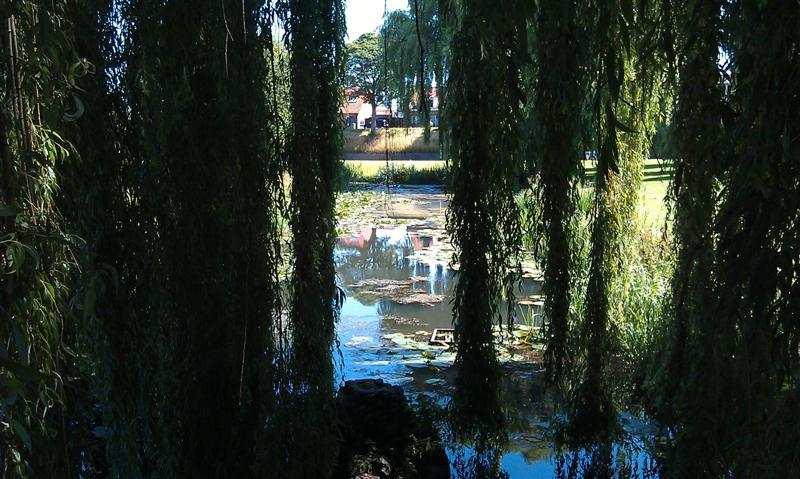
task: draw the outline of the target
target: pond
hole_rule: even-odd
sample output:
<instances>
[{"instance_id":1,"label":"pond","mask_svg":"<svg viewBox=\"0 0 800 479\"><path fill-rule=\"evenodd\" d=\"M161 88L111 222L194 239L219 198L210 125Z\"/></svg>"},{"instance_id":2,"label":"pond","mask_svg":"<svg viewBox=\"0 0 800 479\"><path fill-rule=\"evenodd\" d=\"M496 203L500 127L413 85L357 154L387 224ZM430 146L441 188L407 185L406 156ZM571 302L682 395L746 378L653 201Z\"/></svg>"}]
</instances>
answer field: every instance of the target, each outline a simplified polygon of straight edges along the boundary
<instances>
[{"instance_id":1,"label":"pond","mask_svg":"<svg viewBox=\"0 0 800 479\"><path fill-rule=\"evenodd\" d=\"M456 274L449 266L450 249L446 238L437 227L423 221L423 227L408 224L385 227L367 226L339 237L335 253L338 282L347 294L337 328L339 369L337 381L368 378L379 379L402 387L412 402L426 401L444 407L452 396L455 372L452 366L455 355L447 346L429 344L434 330L452 328L451 298ZM499 450L490 448L502 471L499 477L520 478L565 476L562 463L553 455L551 427L555 412L542 393L541 369L536 350L531 350L526 337L535 328L540 306L539 281L527 276L516 295L523 299L518 321L512 334L496 331L497 336L506 335L499 349L503 370L502 396L507 420L507 442ZM481 477L469 472L475 459L475 446L448 439L447 424L440 424L454 477ZM636 446L626 457L635 469L645 469L648 456ZM649 434L644 425L631 416L624 416L622 421L628 430L643 428L644 435ZM416 204L424 210L436 202L424 199ZM585 457L578 454L579 462L586 462Z\"/></svg>"}]
</instances>

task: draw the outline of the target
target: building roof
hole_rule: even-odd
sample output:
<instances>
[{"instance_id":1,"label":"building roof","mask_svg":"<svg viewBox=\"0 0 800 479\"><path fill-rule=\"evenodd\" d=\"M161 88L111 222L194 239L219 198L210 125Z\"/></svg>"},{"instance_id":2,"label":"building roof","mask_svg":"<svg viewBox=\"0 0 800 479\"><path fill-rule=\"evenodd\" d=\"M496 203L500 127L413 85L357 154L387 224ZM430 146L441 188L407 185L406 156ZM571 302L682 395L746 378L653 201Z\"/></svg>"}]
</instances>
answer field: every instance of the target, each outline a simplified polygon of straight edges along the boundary
<instances>
[{"instance_id":1,"label":"building roof","mask_svg":"<svg viewBox=\"0 0 800 479\"><path fill-rule=\"evenodd\" d=\"M364 105L369 105L363 95L357 95L355 87L345 88L343 102L340 112L344 116L358 116ZM392 115L397 116L401 113L400 109L392 110L388 105L378 105L376 109L376 115L386 117ZM437 87L431 87L428 91L431 101L431 112L438 111L438 91ZM417 94L412 98L411 111L416 111L416 102Z\"/></svg>"},{"instance_id":2,"label":"building roof","mask_svg":"<svg viewBox=\"0 0 800 479\"><path fill-rule=\"evenodd\" d=\"M354 101L349 101L348 102L346 98L342 106L341 110L342 114L347 115L358 115L364 102L363 98L359 97Z\"/></svg>"},{"instance_id":3,"label":"building roof","mask_svg":"<svg viewBox=\"0 0 800 479\"><path fill-rule=\"evenodd\" d=\"M343 103L341 109L341 113L344 115L358 115L365 100L363 96L355 94L355 88L346 88L344 94Z\"/></svg>"}]
</instances>

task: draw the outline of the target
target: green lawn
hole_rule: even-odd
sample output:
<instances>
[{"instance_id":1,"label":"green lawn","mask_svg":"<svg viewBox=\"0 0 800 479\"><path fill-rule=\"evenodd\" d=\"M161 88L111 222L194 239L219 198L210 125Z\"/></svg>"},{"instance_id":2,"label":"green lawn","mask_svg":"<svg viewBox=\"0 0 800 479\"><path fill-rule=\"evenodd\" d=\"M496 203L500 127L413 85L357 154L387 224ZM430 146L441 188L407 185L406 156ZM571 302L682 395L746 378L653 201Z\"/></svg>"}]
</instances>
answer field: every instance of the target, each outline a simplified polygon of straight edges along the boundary
<instances>
[{"instance_id":1,"label":"green lawn","mask_svg":"<svg viewBox=\"0 0 800 479\"><path fill-rule=\"evenodd\" d=\"M669 180L655 180L644 182L640 199L640 211L646 224L654 229L662 229L665 223L667 212L667 204L665 200L669 186Z\"/></svg>"}]
</instances>

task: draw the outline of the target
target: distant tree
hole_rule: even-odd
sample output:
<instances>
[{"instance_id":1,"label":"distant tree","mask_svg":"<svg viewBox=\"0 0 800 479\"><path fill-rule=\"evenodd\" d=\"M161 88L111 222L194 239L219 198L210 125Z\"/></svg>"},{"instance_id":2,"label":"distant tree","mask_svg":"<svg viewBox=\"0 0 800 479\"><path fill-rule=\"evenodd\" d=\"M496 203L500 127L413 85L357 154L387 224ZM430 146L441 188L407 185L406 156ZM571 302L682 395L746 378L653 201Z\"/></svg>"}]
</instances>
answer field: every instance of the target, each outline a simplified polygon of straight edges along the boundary
<instances>
[{"instance_id":1,"label":"distant tree","mask_svg":"<svg viewBox=\"0 0 800 479\"><path fill-rule=\"evenodd\" d=\"M411 0L407 9L390 12L386 17L381 28L381 33L386 39L388 89L393 98L398 98L405 118L410 120L412 107L417 110L419 122L426 128L426 139L429 132L431 108L431 92L435 81L438 100L438 121L442 123L445 98L445 89L449 69L451 25L444 19L452 16L449 3L436 0Z\"/></svg>"},{"instance_id":2,"label":"distant tree","mask_svg":"<svg viewBox=\"0 0 800 479\"><path fill-rule=\"evenodd\" d=\"M346 82L349 87L354 89L353 93L363 97L372 105L372 119L371 130L374 134L376 130L376 113L377 101L384 84L383 45L381 37L374 33L366 33L347 45Z\"/></svg>"},{"instance_id":3,"label":"distant tree","mask_svg":"<svg viewBox=\"0 0 800 479\"><path fill-rule=\"evenodd\" d=\"M397 98L399 103L398 108L403 114L404 126L411 126L411 108L415 91L418 47L414 33L414 21L409 12L405 10L396 10L389 13L382 26L381 33L385 40L387 82L389 91L393 98Z\"/></svg>"}]
</instances>

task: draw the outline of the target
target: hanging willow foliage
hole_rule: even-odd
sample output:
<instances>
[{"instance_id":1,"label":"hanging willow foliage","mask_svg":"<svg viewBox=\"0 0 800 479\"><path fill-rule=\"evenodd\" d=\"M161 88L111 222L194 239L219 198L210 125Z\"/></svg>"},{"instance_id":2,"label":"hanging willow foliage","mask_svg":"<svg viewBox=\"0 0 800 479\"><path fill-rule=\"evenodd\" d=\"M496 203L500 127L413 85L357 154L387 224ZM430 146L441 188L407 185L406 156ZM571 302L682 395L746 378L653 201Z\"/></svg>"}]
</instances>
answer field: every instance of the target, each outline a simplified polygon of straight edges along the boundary
<instances>
[{"instance_id":1,"label":"hanging willow foliage","mask_svg":"<svg viewBox=\"0 0 800 479\"><path fill-rule=\"evenodd\" d=\"M622 85L625 80L625 57L616 48L616 39L619 34L619 6L616 1L600 2L598 32L596 38L599 56L598 63L599 79L595 109L599 148L595 181L595 193L590 255L591 261L582 334L587 345L585 371L575 399L576 411L571 426L574 430L571 434L587 443L593 442L596 437L607 436L615 431L617 418L611 395L607 369L610 354L613 347L613 332L609 330L611 313L609 303L611 284L618 265L615 260L620 238L620 218L613 209L613 182L621 184L620 158L617 131L618 122L617 115ZM579 438L584 434L588 439Z\"/></svg>"},{"instance_id":2,"label":"hanging willow foliage","mask_svg":"<svg viewBox=\"0 0 800 479\"><path fill-rule=\"evenodd\" d=\"M771 470L780 475L781 465L789 465L790 470L800 466L799 417L794 413L800 409L800 286L800 157L800 93L797 88L800 74L800 4L788 2L764 2L742 1L742 22L755 28L738 28L734 47L736 62L735 96L742 110L734 134L739 140L718 221L719 241L716 272L719 279L719 291L715 313L736 325L738 332L733 370L741 372L738 379L743 396L735 405L734 416L754 431L746 440L747 453L737 461L742 476L758 475Z\"/></svg>"},{"instance_id":3,"label":"hanging willow foliage","mask_svg":"<svg viewBox=\"0 0 800 479\"><path fill-rule=\"evenodd\" d=\"M133 416L143 420L135 427L133 439L143 474L154 470L167 475L246 475L256 461L256 450L266 421L273 409L273 319L279 310L277 234L275 212L279 186L279 163L274 149L276 128L265 110L271 87L264 55L269 26L262 23L264 4L256 1L156 5L133 2L119 5L125 39L123 82L136 175L133 203L143 238L126 257L126 265L146 255L140 274L143 297L137 302L140 325L130 327L153 342L142 347L154 361L151 378L133 377ZM148 359L135 354L131 366L135 371L149 366ZM119 398L123 390L112 391Z\"/></svg>"},{"instance_id":4,"label":"hanging willow foliage","mask_svg":"<svg viewBox=\"0 0 800 479\"><path fill-rule=\"evenodd\" d=\"M422 18L425 14L420 5L420 0L413 0L413 15L415 26L414 30L417 39L418 55L418 61L417 82L419 86L418 97L418 102L419 120L423 124L425 141L427 142L430 137L430 109L427 85L428 79L425 72L426 56L425 50L426 46L423 40L423 22ZM424 2L422 7L425 7Z\"/></svg>"},{"instance_id":5,"label":"hanging willow foliage","mask_svg":"<svg viewBox=\"0 0 800 479\"><path fill-rule=\"evenodd\" d=\"M129 252L141 247L140 234L125 199L125 189L130 186L126 151L121 144L125 129L120 94L110 91L108 79L117 62L112 41L112 2L105 0L70 1L69 14L74 23L74 51L78 76L75 89L71 91L74 119L68 123L67 135L75 150L73 159L56 170L62 184L58 202L70 231L83 239L74 251L81 267L71 279L73 287L70 319L75 328L75 340L85 363L75 376L81 378L80 387L73 390L70 400L76 410L72 420L79 426L75 430L84 466L101 474L140 475L132 440L133 434L123 418L130 418L132 423L144 423L135 413L133 398L143 396L132 391L137 371L119 364L122 357L133 365L150 337L132 329L138 322L134 312L136 284L140 268Z\"/></svg>"},{"instance_id":6,"label":"hanging willow foliage","mask_svg":"<svg viewBox=\"0 0 800 479\"><path fill-rule=\"evenodd\" d=\"M450 8L449 3L436 0L411 0L408 10L396 10L388 13L381 28L381 33L387 44L386 52L388 67L388 83L390 94L397 98L407 126L411 126L411 103L417 106L418 120L425 129L425 134L429 136L432 105L430 95L433 83L436 82L436 92L439 99L439 121L442 120L442 111L449 60L450 34L446 11ZM447 133L440 128L440 135Z\"/></svg>"},{"instance_id":7,"label":"hanging willow foliage","mask_svg":"<svg viewBox=\"0 0 800 479\"><path fill-rule=\"evenodd\" d=\"M71 24L65 13L66 1L40 2L19 1L0 5L2 32L0 43L0 189L0 367L0 475L11 477L70 477L77 472L72 461L79 453L80 444L70 445L71 408L69 391L76 386L73 365L78 362L71 350L72 328L65 317L69 299L69 279L76 266L71 250L77 240L66 231L56 200L60 184L55 172L56 165L70 160L70 146L62 136L75 75L72 66Z\"/></svg>"},{"instance_id":8,"label":"hanging willow foliage","mask_svg":"<svg viewBox=\"0 0 800 479\"><path fill-rule=\"evenodd\" d=\"M521 244L520 220L513 193L518 171L518 116L520 104L519 63L524 58L525 46L524 16L518 16L513 22L502 12L523 9L522 4L510 1L501 9L491 0L462 1L456 16L457 25L452 44L452 63L448 86L450 98L449 123L452 162L452 198L446 221L456 250L454 260L459 266L453 302L457 377L453 402L458 415L470 423L463 432L468 435L485 428L494 434L502 420L499 401L499 368L492 330L494 322L501 322L499 306L504 295L512 301L515 267Z\"/></svg>"},{"instance_id":9,"label":"hanging willow foliage","mask_svg":"<svg viewBox=\"0 0 800 479\"><path fill-rule=\"evenodd\" d=\"M584 33L579 28L579 10L576 1L555 1L539 2L535 29L537 68L534 106L536 159L533 169L535 180L532 196L539 214L532 221L539 245L545 248L544 254L538 254L544 267L543 293L545 297L544 315L547 319L545 362L547 376L553 384L563 380L566 369L571 363L567 345L573 284L573 249L571 243L577 193L576 182L581 171L583 155L579 148L584 88L581 67Z\"/></svg>"},{"instance_id":10,"label":"hanging willow foliage","mask_svg":"<svg viewBox=\"0 0 800 479\"><path fill-rule=\"evenodd\" d=\"M416 37L411 34L413 21L408 11L396 10L388 13L381 27L381 36L384 40L385 44L386 82L391 95L397 99L399 112L403 114L403 126L408 127L412 125L412 117L411 108L415 90L414 83L416 77L411 74L414 70L418 52L413 41Z\"/></svg>"},{"instance_id":11,"label":"hanging willow foliage","mask_svg":"<svg viewBox=\"0 0 800 479\"><path fill-rule=\"evenodd\" d=\"M799 39L800 7L790 2L689 2L675 13L682 23L679 46L680 94L674 122L681 159L673 188L676 201L676 237L679 259L673 284L673 309L674 333L658 413L676 430L664 461L668 477L708 476L777 477L798 467L800 460L797 431L798 390L797 259L800 255L797 240L798 204L799 98L796 86L800 72ZM720 72L720 50L725 60Z\"/></svg>"},{"instance_id":12,"label":"hanging willow foliage","mask_svg":"<svg viewBox=\"0 0 800 479\"><path fill-rule=\"evenodd\" d=\"M704 349L697 354L700 371L687 392L688 414L679 417L680 436L676 447L686 446L694 454L681 458L676 474L686 471L715 475L731 472L738 477L777 477L800 465L798 438L798 344L800 340L798 278L800 199L800 123L797 115L800 105L797 83L800 76L800 8L795 2L763 2L743 0L727 7L732 65L731 100L738 112L729 131L733 154L722 180L719 209L713 225L714 261L710 278L713 294L708 310L693 313L689 324L694 325ZM702 410L706 416L694 422ZM705 460L695 455L703 451Z\"/></svg>"},{"instance_id":13,"label":"hanging willow foliage","mask_svg":"<svg viewBox=\"0 0 800 479\"><path fill-rule=\"evenodd\" d=\"M171 311L171 296L166 287L171 274L168 268L164 238L158 224L167 224L170 202L162 191L168 180L159 156L163 139L158 133L163 118L159 98L164 94L153 59L159 42L156 18L162 13L158 4L130 1L112 2L87 0L75 8L81 25L78 54L85 55L94 68L83 80L79 94L88 110L77 125L74 141L79 143L80 160L73 171L64 171L65 177L74 180L73 191L85 191L89 197L101 198L104 206L73 226L87 239L84 272L76 291L79 304L86 304L80 314L86 324L88 353L93 357L96 372L93 383L102 421L97 428L107 447L107 474L142 478L158 474L177 474L180 448L177 383L181 374L176 357L177 324Z\"/></svg>"},{"instance_id":14,"label":"hanging willow foliage","mask_svg":"<svg viewBox=\"0 0 800 479\"><path fill-rule=\"evenodd\" d=\"M291 93L280 89L272 40L273 1L247 0L160 2L133 0L14 0L0 3L0 469L1 477L326 477L334 466L338 446L333 423L334 330L340 306L332 262L344 24L342 0L281 0L277 6L291 42ZM589 449L587 473L610 476L620 392L612 377L615 365L628 359L616 334L631 303L630 283L642 160L652 137L656 101L665 95L662 74L674 59L679 89L672 129L679 156L674 184L676 268L670 298L672 327L657 376L656 414L668 429L661 471L665 477L781 477L800 468L800 137L800 3L780 0L597 0L590 2L541 0L533 30L539 67L533 104L538 125L535 200L540 211L550 335L546 358L551 381L573 387L567 365L576 364L571 439ZM474 457L462 464L462 474L500 476L503 414L499 394L500 375L493 335L503 297L511 301L520 245L520 223L514 198L519 165L519 73L525 56L525 0L413 0L413 15L391 17L404 24L409 41L393 68L408 95L436 80L443 103L446 80L453 163L453 196L448 221L460 266L454 301L458 372L453 404L456 433L471 440ZM587 288L580 334L568 334L570 307L582 298L572 266L576 216L575 180L580 174L579 115L592 71L594 142L598 151ZM285 157L290 161L293 265L286 337L281 320L279 236ZM582 37L595 46L596 65L589 63ZM284 144L282 119L290 120L289 141Z\"/></svg>"},{"instance_id":15,"label":"hanging willow foliage","mask_svg":"<svg viewBox=\"0 0 800 479\"><path fill-rule=\"evenodd\" d=\"M681 43L677 49L680 75L677 106L673 121L674 140L678 154L672 192L675 202L675 242L677 246L677 263L672 286L672 315L674 334L665 373L660 414L666 421L673 421L677 415L700 426L707 417L706 405L697 403L703 383L716 368L710 358L710 352L718 340L709 327L708 306L712 299L712 270L714 246L712 228L716 206L717 184L715 179L721 172L726 139L723 135L723 118L725 105L722 96L722 78L719 71L718 58L720 46L721 2L711 1L684 2L673 14L678 19ZM704 427L694 427L678 433L680 448L675 448L676 460L686 457L702 457L711 443L717 440L714 430ZM701 446L699 436L707 436L711 441ZM700 471L684 470L686 476L698 475Z\"/></svg>"},{"instance_id":16,"label":"hanging willow foliage","mask_svg":"<svg viewBox=\"0 0 800 479\"><path fill-rule=\"evenodd\" d=\"M629 266L633 250L629 245L637 227L636 207L642 180L642 166L654 129L655 101L661 93L663 79L655 56L658 18L654 18L655 8L648 2L635 3L629 0L598 1L596 28L593 36L597 53L594 107L598 149L591 237L589 274L579 348L583 353L579 366L580 383L574 394L574 413L568 431L573 442L583 446L618 433L617 413L611 376L611 361L620 351L617 336L618 327L624 322L623 313L628 287L626 270Z\"/></svg>"},{"instance_id":17,"label":"hanging willow foliage","mask_svg":"<svg viewBox=\"0 0 800 479\"><path fill-rule=\"evenodd\" d=\"M336 286L333 253L335 238L334 202L340 158L341 130L339 115L344 44L344 8L341 0L287 1L289 18L286 30L290 40L291 60L290 64L292 112L289 154L289 170L292 180L291 205L291 225L293 237L294 263L291 286L291 390L294 409L289 440L291 455L286 477L306 477L325 474L331 470L337 450L332 422L333 376L332 344L341 298Z\"/></svg>"},{"instance_id":18,"label":"hanging willow foliage","mask_svg":"<svg viewBox=\"0 0 800 479\"><path fill-rule=\"evenodd\" d=\"M257 1L214 2L191 6L132 1L83 0L71 2L15 2L11 11L3 4L2 81L11 88L2 90L2 214L3 320L0 324L0 374L11 390L2 389L2 473L22 477L148 477L249 475L259 461L267 421L274 413L273 320L279 313L277 207L281 191L277 111L265 112L276 83L265 63L265 52L272 51L269 4Z\"/></svg>"}]
</instances>

